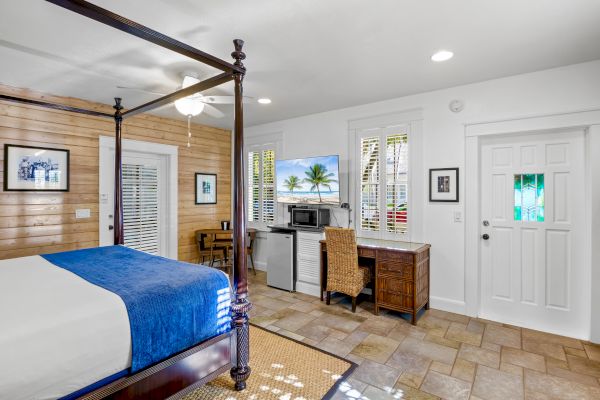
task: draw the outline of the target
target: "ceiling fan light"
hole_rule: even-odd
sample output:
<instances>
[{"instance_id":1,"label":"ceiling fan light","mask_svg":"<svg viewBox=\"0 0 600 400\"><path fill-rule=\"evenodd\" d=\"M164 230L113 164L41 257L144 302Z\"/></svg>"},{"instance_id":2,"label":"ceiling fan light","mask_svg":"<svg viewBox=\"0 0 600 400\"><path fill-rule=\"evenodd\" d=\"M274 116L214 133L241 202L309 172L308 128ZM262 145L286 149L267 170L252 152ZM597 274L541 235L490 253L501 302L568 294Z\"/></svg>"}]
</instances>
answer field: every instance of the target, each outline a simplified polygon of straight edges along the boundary
<instances>
[{"instance_id":1,"label":"ceiling fan light","mask_svg":"<svg viewBox=\"0 0 600 400\"><path fill-rule=\"evenodd\" d=\"M204 104L198 97L194 96L187 96L189 97L182 98L175 101L175 106L178 111L182 114L188 116L196 116L200 114L204 109Z\"/></svg>"},{"instance_id":2,"label":"ceiling fan light","mask_svg":"<svg viewBox=\"0 0 600 400\"><path fill-rule=\"evenodd\" d=\"M182 84L182 89L186 88L200 82L200 80L194 77L187 75L185 75Z\"/></svg>"},{"instance_id":3,"label":"ceiling fan light","mask_svg":"<svg viewBox=\"0 0 600 400\"><path fill-rule=\"evenodd\" d=\"M452 51L445 50L441 50L431 55L431 60L435 62L441 62L446 61L450 59L455 55Z\"/></svg>"},{"instance_id":4,"label":"ceiling fan light","mask_svg":"<svg viewBox=\"0 0 600 400\"><path fill-rule=\"evenodd\" d=\"M272 102L271 99L267 98L259 98L258 101L258 103L263 104L270 104Z\"/></svg>"}]
</instances>

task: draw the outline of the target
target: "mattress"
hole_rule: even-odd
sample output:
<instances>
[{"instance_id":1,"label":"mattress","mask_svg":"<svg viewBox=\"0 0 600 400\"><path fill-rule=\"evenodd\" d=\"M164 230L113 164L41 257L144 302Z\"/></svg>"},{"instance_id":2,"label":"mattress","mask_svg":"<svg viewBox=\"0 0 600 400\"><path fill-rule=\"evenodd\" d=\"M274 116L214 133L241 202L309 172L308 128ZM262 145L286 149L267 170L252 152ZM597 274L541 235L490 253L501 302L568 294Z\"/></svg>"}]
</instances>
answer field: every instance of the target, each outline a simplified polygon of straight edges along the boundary
<instances>
[{"instance_id":1,"label":"mattress","mask_svg":"<svg viewBox=\"0 0 600 400\"><path fill-rule=\"evenodd\" d=\"M130 367L131 363L131 341L130 326L125 305L119 296L89 282L70 272L56 266L39 256L33 256L0 261L0 399L56 399L71 393Z\"/></svg>"}]
</instances>

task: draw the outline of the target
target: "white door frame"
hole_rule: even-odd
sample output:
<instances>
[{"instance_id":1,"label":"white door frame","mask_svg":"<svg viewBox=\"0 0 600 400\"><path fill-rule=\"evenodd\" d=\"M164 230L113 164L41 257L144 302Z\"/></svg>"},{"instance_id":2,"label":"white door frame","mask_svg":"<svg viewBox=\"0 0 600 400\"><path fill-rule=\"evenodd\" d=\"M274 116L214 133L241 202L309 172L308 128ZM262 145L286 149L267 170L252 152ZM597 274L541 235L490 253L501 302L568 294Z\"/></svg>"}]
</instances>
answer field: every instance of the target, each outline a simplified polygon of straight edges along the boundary
<instances>
[{"instance_id":1,"label":"white door frame","mask_svg":"<svg viewBox=\"0 0 600 400\"><path fill-rule=\"evenodd\" d=\"M480 159L481 137L493 135L524 134L562 129L585 132L586 160L586 172L585 182L591 182L586 187L586 231L585 256L590 285L587 292L591 294L591 321L590 340L600 343L600 290L592 291L592 285L600 288L600 226L600 167L600 109L595 109L536 116L528 116L503 120L465 123L465 278L465 313L470 316L479 315L481 302L480 255L481 216L480 193Z\"/></svg>"},{"instance_id":2,"label":"white door frame","mask_svg":"<svg viewBox=\"0 0 600 400\"><path fill-rule=\"evenodd\" d=\"M166 233L166 251L167 257L177 260L178 256L178 148L177 146L134 140L122 139L122 151L130 151L156 154L166 156L167 160L166 183L167 200L166 211L166 224L167 228ZM114 137L99 136L99 193L102 194L105 183L101 172L106 155L110 150L115 148L115 142ZM106 199L100 198L100 205L101 209L105 204L112 204L111 199ZM101 230L101 222L99 227Z\"/></svg>"}]
</instances>

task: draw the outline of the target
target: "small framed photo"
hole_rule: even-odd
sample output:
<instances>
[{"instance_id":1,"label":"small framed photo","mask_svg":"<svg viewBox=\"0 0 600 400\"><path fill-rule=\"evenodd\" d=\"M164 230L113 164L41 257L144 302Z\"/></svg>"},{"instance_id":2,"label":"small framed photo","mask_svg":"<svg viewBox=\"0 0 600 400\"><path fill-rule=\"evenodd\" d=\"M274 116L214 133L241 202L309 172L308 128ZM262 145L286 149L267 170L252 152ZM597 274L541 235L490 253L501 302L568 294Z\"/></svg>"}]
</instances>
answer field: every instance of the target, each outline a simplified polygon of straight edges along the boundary
<instances>
[{"instance_id":1,"label":"small framed photo","mask_svg":"<svg viewBox=\"0 0 600 400\"><path fill-rule=\"evenodd\" d=\"M65 192L69 191L69 160L70 154L69 150L8 144L4 144L4 191L61 191Z\"/></svg>"},{"instance_id":2,"label":"small framed photo","mask_svg":"<svg viewBox=\"0 0 600 400\"><path fill-rule=\"evenodd\" d=\"M217 204L217 174L197 173L195 175L195 204Z\"/></svg>"},{"instance_id":3,"label":"small framed photo","mask_svg":"<svg viewBox=\"0 0 600 400\"><path fill-rule=\"evenodd\" d=\"M440 168L438 169L429 169L429 202L459 202L459 168Z\"/></svg>"}]
</instances>

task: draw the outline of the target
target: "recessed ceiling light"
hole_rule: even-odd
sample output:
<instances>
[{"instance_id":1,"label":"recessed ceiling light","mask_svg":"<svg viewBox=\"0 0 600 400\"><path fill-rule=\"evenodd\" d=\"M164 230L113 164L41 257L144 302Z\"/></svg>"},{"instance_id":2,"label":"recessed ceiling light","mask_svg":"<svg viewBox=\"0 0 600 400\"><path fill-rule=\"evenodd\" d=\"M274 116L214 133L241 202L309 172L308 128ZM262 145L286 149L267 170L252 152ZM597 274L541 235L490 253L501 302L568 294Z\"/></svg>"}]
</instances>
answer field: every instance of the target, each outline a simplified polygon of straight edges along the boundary
<instances>
[{"instance_id":1,"label":"recessed ceiling light","mask_svg":"<svg viewBox=\"0 0 600 400\"><path fill-rule=\"evenodd\" d=\"M263 104L269 104L271 103L271 99L267 98L259 98L258 101L258 103Z\"/></svg>"},{"instance_id":2,"label":"recessed ceiling light","mask_svg":"<svg viewBox=\"0 0 600 400\"><path fill-rule=\"evenodd\" d=\"M446 50L441 50L431 55L431 60L437 62L441 62L446 61L452 58L454 54L450 51Z\"/></svg>"}]
</instances>

